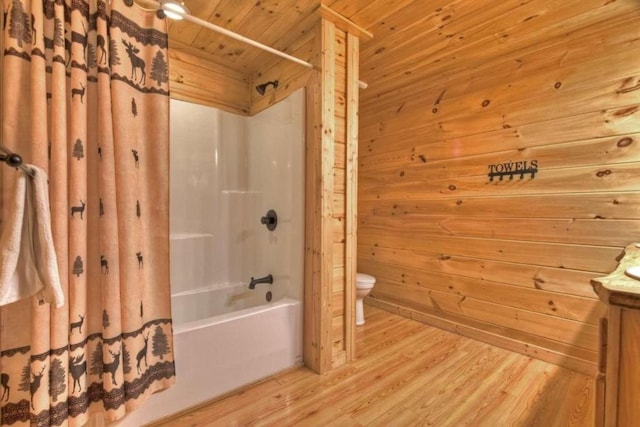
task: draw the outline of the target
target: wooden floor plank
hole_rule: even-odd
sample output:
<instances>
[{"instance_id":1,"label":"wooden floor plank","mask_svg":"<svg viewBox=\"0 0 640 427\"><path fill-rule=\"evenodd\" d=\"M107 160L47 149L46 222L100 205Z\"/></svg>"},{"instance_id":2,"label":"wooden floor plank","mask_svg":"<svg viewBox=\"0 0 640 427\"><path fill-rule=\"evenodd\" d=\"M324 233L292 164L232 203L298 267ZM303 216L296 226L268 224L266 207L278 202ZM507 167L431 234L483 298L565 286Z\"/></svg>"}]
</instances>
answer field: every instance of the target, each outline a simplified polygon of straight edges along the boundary
<instances>
[{"instance_id":1,"label":"wooden floor plank","mask_svg":"<svg viewBox=\"0 0 640 427\"><path fill-rule=\"evenodd\" d=\"M212 402L152 425L156 427L181 426L199 427L212 426L411 426L435 425L439 426L482 425L553 426L559 425L588 426L593 424L593 405L594 381L591 377L445 331L369 306L365 306L366 324L356 330L358 358L352 362L321 376L303 368L291 370Z\"/></svg>"}]
</instances>

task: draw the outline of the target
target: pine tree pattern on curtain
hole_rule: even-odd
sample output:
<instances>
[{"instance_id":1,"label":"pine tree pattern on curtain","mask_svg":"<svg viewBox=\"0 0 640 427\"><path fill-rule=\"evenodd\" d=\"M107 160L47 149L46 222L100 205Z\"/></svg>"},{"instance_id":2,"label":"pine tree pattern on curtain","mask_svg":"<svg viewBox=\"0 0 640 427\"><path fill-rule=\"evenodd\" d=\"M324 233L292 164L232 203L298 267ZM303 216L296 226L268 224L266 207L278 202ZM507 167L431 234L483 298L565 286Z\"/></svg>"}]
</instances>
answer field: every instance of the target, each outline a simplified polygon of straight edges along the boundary
<instances>
[{"instance_id":1,"label":"pine tree pattern on curtain","mask_svg":"<svg viewBox=\"0 0 640 427\"><path fill-rule=\"evenodd\" d=\"M0 419L2 425L84 425L92 413L103 412L108 420L116 420L143 403L148 395L171 386L175 380L169 286L168 193L168 121L169 111L167 35L163 13L142 9L129 0L3 0L3 143L48 173L53 235L61 278L65 292L65 306L57 310L30 298L0 308ZM6 198L19 172L2 167L2 199ZM6 203L2 203L1 218L7 217Z\"/></svg>"}]
</instances>

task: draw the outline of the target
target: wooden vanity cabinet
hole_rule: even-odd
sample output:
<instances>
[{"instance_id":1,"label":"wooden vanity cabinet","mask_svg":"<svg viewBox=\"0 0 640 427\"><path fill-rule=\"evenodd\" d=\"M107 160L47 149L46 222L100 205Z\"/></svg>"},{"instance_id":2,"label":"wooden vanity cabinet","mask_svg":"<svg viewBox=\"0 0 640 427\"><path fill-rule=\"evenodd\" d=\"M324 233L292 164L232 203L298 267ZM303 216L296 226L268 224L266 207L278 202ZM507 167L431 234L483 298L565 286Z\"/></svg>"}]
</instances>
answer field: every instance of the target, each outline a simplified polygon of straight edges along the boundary
<instances>
[{"instance_id":1,"label":"wooden vanity cabinet","mask_svg":"<svg viewBox=\"0 0 640 427\"><path fill-rule=\"evenodd\" d=\"M607 276L594 279L591 282L601 301L608 306L607 317L601 321L598 372L596 380L596 426L621 427L640 425L640 280L631 277L624 272L630 267L640 266L640 248L633 244L627 247L615 271Z\"/></svg>"}]
</instances>

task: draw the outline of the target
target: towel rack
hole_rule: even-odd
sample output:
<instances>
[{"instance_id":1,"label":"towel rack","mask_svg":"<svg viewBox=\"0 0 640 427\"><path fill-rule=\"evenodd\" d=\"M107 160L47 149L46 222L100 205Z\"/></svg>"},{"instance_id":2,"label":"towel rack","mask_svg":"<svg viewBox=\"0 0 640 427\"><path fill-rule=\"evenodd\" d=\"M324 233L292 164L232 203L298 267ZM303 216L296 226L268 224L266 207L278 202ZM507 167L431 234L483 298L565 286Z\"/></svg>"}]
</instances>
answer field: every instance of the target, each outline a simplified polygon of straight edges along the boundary
<instances>
[{"instance_id":1,"label":"towel rack","mask_svg":"<svg viewBox=\"0 0 640 427\"><path fill-rule=\"evenodd\" d=\"M24 165L23 161L21 156L17 154L12 152L0 143L0 161L4 162L11 167L18 168L32 177L35 175L34 170Z\"/></svg>"}]
</instances>

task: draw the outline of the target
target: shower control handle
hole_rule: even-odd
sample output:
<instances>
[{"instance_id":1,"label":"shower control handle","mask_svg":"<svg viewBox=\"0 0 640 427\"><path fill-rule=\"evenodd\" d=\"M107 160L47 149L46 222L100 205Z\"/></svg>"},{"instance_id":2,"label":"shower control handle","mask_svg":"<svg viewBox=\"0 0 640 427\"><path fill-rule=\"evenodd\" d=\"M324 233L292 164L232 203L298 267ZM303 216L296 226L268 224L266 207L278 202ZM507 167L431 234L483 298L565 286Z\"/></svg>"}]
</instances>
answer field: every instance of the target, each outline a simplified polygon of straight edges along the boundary
<instances>
[{"instance_id":1,"label":"shower control handle","mask_svg":"<svg viewBox=\"0 0 640 427\"><path fill-rule=\"evenodd\" d=\"M270 209L265 216L261 217L261 223L265 225L269 231L272 231L276 229L277 225L277 216L276 212L272 209Z\"/></svg>"}]
</instances>

